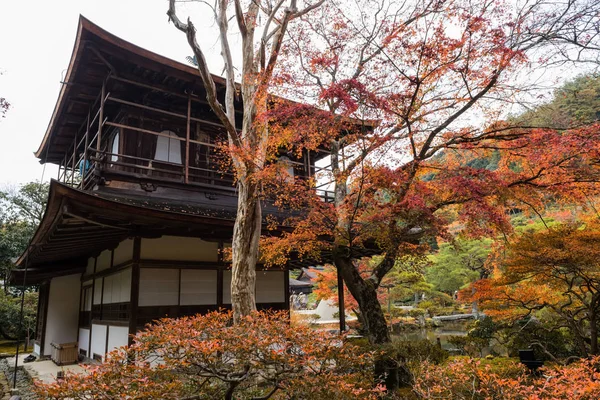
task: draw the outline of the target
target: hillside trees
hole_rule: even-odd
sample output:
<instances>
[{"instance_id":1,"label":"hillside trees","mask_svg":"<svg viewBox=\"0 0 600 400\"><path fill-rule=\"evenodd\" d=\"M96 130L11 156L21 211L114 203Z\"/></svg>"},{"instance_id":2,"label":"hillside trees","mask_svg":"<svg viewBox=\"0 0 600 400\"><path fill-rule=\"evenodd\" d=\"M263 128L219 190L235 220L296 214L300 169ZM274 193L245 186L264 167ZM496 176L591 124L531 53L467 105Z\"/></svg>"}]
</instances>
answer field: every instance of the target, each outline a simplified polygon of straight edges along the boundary
<instances>
[{"instance_id":1,"label":"hillside trees","mask_svg":"<svg viewBox=\"0 0 600 400\"><path fill-rule=\"evenodd\" d=\"M492 239L484 238L485 239L474 240L458 239L453 243L447 242L441 244L438 253L431 256L432 264L427 270L426 274L428 282L434 285L435 290L442 291L452 295L456 291L462 289L465 285L487 276L489 272L486 267L486 261L491 250Z\"/></svg>"},{"instance_id":2,"label":"hillside trees","mask_svg":"<svg viewBox=\"0 0 600 400\"><path fill-rule=\"evenodd\" d=\"M255 310L255 269L258 256L258 248L263 220L260 201L261 173L268 158L271 138L269 126L265 118L269 100L269 91L273 83L273 73L277 65L283 41L291 21L307 15L325 1L323 0L300 2L303 8L299 8L297 0L273 1L216 0L212 12L217 26L225 75L225 94L223 99L218 92L213 78L208 68L204 53L197 42L195 26L189 17L186 24L178 17L174 0L170 0L167 14L177 29L184 32L198 64L198 69L205 88L207 101L227 131L228 143L227 152L231 158L236 179L238 202L232 241L232 271L231 294L235 320ZM233 18L242 42L239 55L241 60L241 82L238 86L235 81L234 50L230 44L230 23ZM236 106L243 104L243 116L241 122L236 118Z\"/></svg>"},{"instance_id":3,"label":"hillside trees","mask_svg":"<svg viewBox=\"0 0 600 400\"><path fill-rule=\"evenodd\" d=\"M37 292L25 292L24 297L24 318L22 328L19 332L20 306L21 297L15 295L15 290L9 290L8 283L11 272L14 267L14 259L22 254L41 220L46 204L48 192L48 184L36 182L30 182L19 187L0 190L0 277L3 291L0 295L0 335L11 340L23 337L28 338L34 332L37 309Z\"/></svg>"},{"instance_id":4,"label":"hillside trees","mask_svg":"<svg viewBox=\"0 0 600 400\"><path fill-rule=\"evenodd\" d=\"M344 121L344 115L379 122L375 128L366 123L362 130L345 130L343 135L326 138L331 153L329 178L334 194L334 203L309 201L311 212L291 223L296 229L280 238L266 238L264 257L279 260L295 248L300 257L330 257L358 305L371 343L380 344L391 340L376 292L399 256L423 254L427 247L423 244L426 237L447 236L445 210L453 208L463 229L473 235L511 230L505 209L520 204L541 205L545 195L578 196L595 191L600 138L597 126L565 131L516 127L503 119L503 108L530 86L520 73L528 67L543 68L537 57L554 36L576 24L578 13L591 7L587 2L535 2L516 9L512 3L470 1L391 3L364 0L355 2L359 9L349 9L336 2L328 2L294 31L286 51L299 55L301 61L287 64L282 76L290 95L315 95L315 100L335 117L319 116L320 121ZM368 276L362 276L358 261L365 250L375 247L384 255ZM502 153L495 171L469 166L467 161L491 155L495 150Z\"/></svg>"}]
</instances>

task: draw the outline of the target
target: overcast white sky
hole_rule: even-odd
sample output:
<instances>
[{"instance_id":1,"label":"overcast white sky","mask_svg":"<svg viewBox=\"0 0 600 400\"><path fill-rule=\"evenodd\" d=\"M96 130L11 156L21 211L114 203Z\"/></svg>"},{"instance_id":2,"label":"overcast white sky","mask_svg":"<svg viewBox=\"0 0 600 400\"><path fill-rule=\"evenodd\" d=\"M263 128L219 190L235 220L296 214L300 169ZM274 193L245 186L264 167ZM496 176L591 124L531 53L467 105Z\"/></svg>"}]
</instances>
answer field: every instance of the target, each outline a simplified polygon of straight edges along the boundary
<instances>
[{"instance_id":1,"label":"overcast white sky","mask_svg":"<svg viewBox=\"0 0 600 400\"><path fill-rule=\"evenodd\" d=\"M166 15L168 0L51 0L8 1L0 0L0 70L4 73L0 77L0 96L5 97L13 105L4 119L0 119L0 186L27 182L42 179L42 168L33 153L39 146L52 113L71 54L77 30L78 18L80 14L117 36L149 50L182 62L191 52L183 34L170 24ZM178 6L181 10L181 17L185 18L187 13L192 13L204 48L213 64L212 72L221 73L219 47L213 34L215 28L209 25L209 8L183 3ZM45 181L57 174L56 166L48 164L44 176Z\"/></svg>"}]
</instances>

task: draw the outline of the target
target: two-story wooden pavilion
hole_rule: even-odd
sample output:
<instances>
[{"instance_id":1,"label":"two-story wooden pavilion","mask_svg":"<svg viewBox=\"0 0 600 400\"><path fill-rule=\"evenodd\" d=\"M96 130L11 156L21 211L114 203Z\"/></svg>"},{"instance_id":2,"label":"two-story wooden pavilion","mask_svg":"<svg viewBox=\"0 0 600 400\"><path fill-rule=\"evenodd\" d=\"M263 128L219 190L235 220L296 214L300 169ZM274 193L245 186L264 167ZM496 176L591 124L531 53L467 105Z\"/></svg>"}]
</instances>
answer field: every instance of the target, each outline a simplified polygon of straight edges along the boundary
<instances>
[{"instance_id":1,"label":"two-story wooden pavilion","mask_svg":"<svg viewBox=\"0 0 600 400\"><path fill-rule=\"evenodd\" d=\"M69 66L49 125L36 155L41 162L59 164L58 179L51 182L48 204L43 220L25 253L19 259L13 282L41 285L35 353L43 357L51 354L51 343L77 342L80 355L101 360L113 348L128 344L131 334L158 317L188 315L229 306L231 273L223 259L223 249L230 245L237 201L233 178L217 159L216 144L225 131L208 106L200 77L195 68L160 56L120 39L81 17ZM288 309L288 270L261 270L257 274L256 298L259 308ZM305 152L301 158L286 157L290 173L299 178L315 174L314 162L327 152ZM223 79L215 76L220 94L224 94ZM276 211L265 204L265 215Z\"/></svg>"}]
</instances>

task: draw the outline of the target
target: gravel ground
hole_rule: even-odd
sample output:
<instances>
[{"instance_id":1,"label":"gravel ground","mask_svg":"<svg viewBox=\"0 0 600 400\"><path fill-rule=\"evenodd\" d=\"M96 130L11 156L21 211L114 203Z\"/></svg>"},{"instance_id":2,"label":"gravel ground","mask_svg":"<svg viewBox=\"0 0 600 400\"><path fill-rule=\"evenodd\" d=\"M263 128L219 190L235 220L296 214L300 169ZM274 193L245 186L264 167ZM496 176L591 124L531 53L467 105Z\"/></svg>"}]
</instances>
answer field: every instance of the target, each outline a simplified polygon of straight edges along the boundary
<instances>
[{"instance_id":1,"label":"gravel ground","mask_svg":"<svg viewBox=\"0 0 600 400\"><path fill-rule=\"evenodd\" d=\"M20 366L17 371L17 387L22 400L37 400L38 398L33 392L33 383L31 379L27 373ZM12 387L14 366L9 366L6 359L0 359L0 373L4 374L11 387Z\"/></svg>"}]
</instances>

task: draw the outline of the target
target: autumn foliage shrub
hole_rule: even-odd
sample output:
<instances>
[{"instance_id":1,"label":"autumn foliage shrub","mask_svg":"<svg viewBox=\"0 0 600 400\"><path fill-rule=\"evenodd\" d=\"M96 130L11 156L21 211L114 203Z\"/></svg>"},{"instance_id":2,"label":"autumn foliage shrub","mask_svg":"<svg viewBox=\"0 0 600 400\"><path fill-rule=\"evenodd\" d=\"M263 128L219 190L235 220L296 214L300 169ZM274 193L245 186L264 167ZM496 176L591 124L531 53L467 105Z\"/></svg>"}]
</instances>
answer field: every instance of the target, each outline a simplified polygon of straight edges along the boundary
<instances>
[{"instance_id":1,"label":"autumn foliage shrub","mask_svg":"<svg viewBox=\"0 0 600 400\"><path fill-rule=\"evenodd\" d=\"M428 399L517 400L563 399L574 400L597 400L600 396L600 357L596 357L579 361L567 366L549 366L541 368L538 374L532 374L523 366L517 362L503 362L497 365L481 360L466 358L456 359L444 365L425 364L420 375L416 377L413 390L421 398Z\"/></svg>"},{"instance_id":2,"label":"autumn foliage shrub","mask_svg":"<svg viewBox=\"0 0 600 400\"><path fill-rule=\"evenodd\" d=\"M37 391L41 398L48 399L290 399L371 399L377 397L379 390L373 383L372 354L349 343L339 336L316 331L302 325L291 327L286 312L259 312L243 318L235 325L231 324L232 312L213 312L206 315L176 319L163 319L136 335L133 345L112 352L103 364L89 368L85 374L68 373L61 382L50 384L38 384Z\"/></svg>"}]
</instances>

